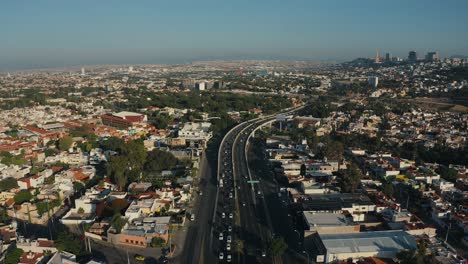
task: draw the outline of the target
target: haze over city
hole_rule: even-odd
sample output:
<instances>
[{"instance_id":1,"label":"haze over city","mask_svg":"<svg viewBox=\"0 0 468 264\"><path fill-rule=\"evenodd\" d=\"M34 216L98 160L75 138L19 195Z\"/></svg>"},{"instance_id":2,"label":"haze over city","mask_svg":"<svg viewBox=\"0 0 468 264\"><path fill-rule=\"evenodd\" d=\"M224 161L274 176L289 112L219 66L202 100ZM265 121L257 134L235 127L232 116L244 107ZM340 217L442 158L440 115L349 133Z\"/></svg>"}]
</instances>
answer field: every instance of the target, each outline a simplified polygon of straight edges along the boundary
<instances>
[{"instance_id":1,"label":"haze over city","mask_svg":"<svg viewBox=\"0 0 468 264\"><path fill-rule=\"evenodd\" d=\"M468 1L272 0L151 0L18 1L1 1L0 12L0 264L286 264L468 264Z\"/></svg>"},{"instance_id":2,"label":"haze over city","mask_svg":"<svg viewBox=\"0 0 468 264\"><path fill-rule=\"evenodd\" d=\"M43 67L58 67L74 65L109 64L185 63L198 60L276 59L285 60L321 60L344 61L359 57L371 57L377 49L404 57L410 49L423 53L437 49L442 56L468 55L467 15L468 2L452 0L448 1L338 1L276 1L180 1L76 1L70 2L46 0L42 1L5 1L1 3L0 16L2 42L0 46L0 69L4 71Z\"/></svg>"}]
</instances>

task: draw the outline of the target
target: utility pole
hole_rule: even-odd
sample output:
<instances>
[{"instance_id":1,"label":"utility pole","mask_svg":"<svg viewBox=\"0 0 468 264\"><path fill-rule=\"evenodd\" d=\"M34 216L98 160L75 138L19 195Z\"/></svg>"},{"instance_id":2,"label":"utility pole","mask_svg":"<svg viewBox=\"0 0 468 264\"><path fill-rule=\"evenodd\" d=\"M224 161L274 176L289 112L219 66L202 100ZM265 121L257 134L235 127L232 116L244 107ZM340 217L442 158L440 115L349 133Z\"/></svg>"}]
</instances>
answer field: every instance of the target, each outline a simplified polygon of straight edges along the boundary
<instances>
[{"instance_id":1,"label":"utility pole","mask_svg":"<svg viewBox=\"0 0 468 264\"><path fill-rule=\"evenodd\" d=\"M448 229L446 234L445 241L447 243L448 238L451 227L451 223L452 224L450 221Z\"/></svg>"}]
</instances>

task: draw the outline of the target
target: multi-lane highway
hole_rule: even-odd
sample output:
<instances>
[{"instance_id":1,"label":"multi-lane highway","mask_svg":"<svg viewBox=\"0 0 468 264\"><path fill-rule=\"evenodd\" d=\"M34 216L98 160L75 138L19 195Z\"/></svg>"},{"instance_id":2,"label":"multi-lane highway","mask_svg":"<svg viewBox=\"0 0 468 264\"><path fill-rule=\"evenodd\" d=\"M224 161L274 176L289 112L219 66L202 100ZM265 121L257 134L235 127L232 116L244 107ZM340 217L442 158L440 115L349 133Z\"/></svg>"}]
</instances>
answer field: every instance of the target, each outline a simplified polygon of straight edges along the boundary
<instances>
[{"instance_id":1,"label":"multi-lane highway","mask_svg":"<svg viewBox=\"0 0 468 264\"><path fill-rule=\"evenodd\" d=\"M204 176L207 180L205 185L201 187L204 194L199 199L195 207L198 212L197 218L189 227L182 255L173 262L184 263L231 263L280 263L282 259L269 256L266 251L268 241L272 235L272 228L269 214L262 191L258 184L258 179L249 171L246 150L248 140L254 130L263 124L275 119L276 114L255 119L239 124L228 132L223 139L219 147L216 179L216 183L209 181L210 169L205 170ZM297 108L283 111L287 113L297 110Z\"/></svg>"}]
</instances>

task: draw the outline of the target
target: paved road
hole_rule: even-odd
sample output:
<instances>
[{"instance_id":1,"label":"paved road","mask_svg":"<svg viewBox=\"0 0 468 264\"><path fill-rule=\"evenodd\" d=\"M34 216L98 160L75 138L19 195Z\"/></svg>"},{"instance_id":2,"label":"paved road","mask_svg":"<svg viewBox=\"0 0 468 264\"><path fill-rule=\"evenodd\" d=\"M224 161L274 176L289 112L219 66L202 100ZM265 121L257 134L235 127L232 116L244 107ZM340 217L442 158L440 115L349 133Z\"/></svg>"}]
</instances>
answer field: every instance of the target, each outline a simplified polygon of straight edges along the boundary
<instances>
[{"instance_id":1,"label":"paved road","mask_svg":"<svg viewBox=\"0 0 468 264\"><path fill-rule=\"evenodd\" d=\"M211 179L213 177L211 168L206 158L205 154L201 160L200 173L200 189L203 194L196 200L193 211L196 216L194 222L189 223L184 244L180 254L176 254L172 260L173 263L181 263L185 264L196 263L216 263L216 254L209 246L211 237L210 236L212 223L211 222L211 218L214 207L214 202L216 195L216 188Z\"/></svg>"}]
</instances>

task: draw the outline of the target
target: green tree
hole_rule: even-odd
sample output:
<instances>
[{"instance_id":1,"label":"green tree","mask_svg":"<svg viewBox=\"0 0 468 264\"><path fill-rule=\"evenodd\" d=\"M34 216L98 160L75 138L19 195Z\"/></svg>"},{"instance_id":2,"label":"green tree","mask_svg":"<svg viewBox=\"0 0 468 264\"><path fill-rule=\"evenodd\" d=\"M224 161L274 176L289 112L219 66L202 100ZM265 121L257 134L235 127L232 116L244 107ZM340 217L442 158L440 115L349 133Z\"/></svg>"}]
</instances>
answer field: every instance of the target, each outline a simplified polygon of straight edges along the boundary
<instances>
[{"instance_id":1,"label":"green tree","mask_svg":"<svg viewBox=\"0 0 468 264\"><path fill-rule=\"evenodd\" d=\"M24 202L30 201L33 197L31 193L28 191L26 190L18 192L14 197L14 200L16 204L20 204Z\"/></svg>"},{"instance_id":2,"label":"green tree","mask_svg":"<svg viewBox=\"0 0 468 264\"><path fill-rule=\"evenodd\" d=\"M122 148L125 143L122 139L115 137L110 137L106 139L108 140L102 140L100 143L101 148L102 148L105 150L118 151Z\"/></svg>"},{"instance_id":3,"label":"green tree","mask_svg":"<svg viewBox=\"0 0 468 264\"><path fill-rule=\"evenodd\" d=\"M288 246L285 241L283 237L276 237L271 240L268 245L268 251L271 255L276 256L282 255L286 250L287 250Z\"/></svg>"},{"instance_id":4,"label":"green tree","mask_svg":"<svg viewBox=\"0 0 468 264\"><path fill-rule=\"evenodd\" d=\"M165 240L163 238L159 237L153 237L151 241L151 246L154 247L160 247L164 245L165 244Z\"/></svg>"},{"instance_id":5,"label":"green tree","mask_svg":"<svg viewBox=\"0 0 468 264\"><path fill-rule=\"evenodd\" d=\"M70 232L63 231L58 234L57 240L55 241L56 246L59 251L66 251L74 254L78 256L80 256L84 254L84 250L83 245L78 238L74 236L71 232Z\"/></svg>"},{"instance_id":6,"label":"green tree","mask_svg":"<svg viewBox=\"0 0 468 264\"><path fill-rule=\"evenodd\" d=\"M56 154L55 150L51 149L46 149L44 152L45 156L47 157L54 156Z\"/></svg>"},{"instance_id":7,"label":"green tree","mask_svg":"<svg viewBox=\"0 0 468 264\"><path fill-rule=\"evenodd\" d=\"M146 162L144 165L144 171L149 173L156 172L160 172L164 170L172 168L178 164L178 160L177 159L172 153L156 149L153 150L149 152L147 157Z\"/></svg>"},{"instance_id":8,"label":"green tree","mask_svg":"<svg viewBox=\"0 0 468 264\"><path fill-rule=\"evenodd\" d=\"M338 141L334 140L331 140L327 142L322 150L322 156L325 157L330 160L341 160L343 157L344 147L342 143Z\"/></svg>"},{"instance_id":9,"label":"green tree","mask_svg":"<svg viewBox=\"0 0 468 264\"><path fill-rule=\"evenodd\" d=\"M72 137L68 136L67 136L60 138L58 141L58 148L63 151L69 150L73 143L73 141Z\"/></svg>"},{"instance_id":10,"label":"green tree","mask_svg":"<svg viewBox=\"0 0 468 264\"><path fill-rule=\"evenodd\" d=\"M80 207L77 212L79 213L77 214L84 214L84 209L81 207Z\"/></svg>"},{"instance_id":11,"label":"green tree","mask_svg":"<svg viewBox=\"0 0 468 264\"><path fill-rule=\"evenodd\" d=\"M382 192L386 195L390 197L393 197L394 193L394 189L392 184L384 184L382 190Z\"/></svg>"},{"instance_id":12,"label":"green tree","mask_svg":"<svg viewBox=\"0 0 468 264\"><path fill-rule=\"evenodd\" d=\"M17 188L18 187L17 180L13 178L9 177L9 178L4 179L0 181L0 191L2 191L9 190L13 188Z\"/></svg>"},{"instance_id":13,"label":"green tree","mask_svg":"<svg viewBox=\"0 0 468 264\"><path fill-rule=\"evenodd\" d=\"M112 178L117 185L119 190L122 191L125 187L127 183L127 178L125 174L126 172L126 168L127 158L123 156L112 156L110 160L107 165L107 175Z\"/></svg>"},{"instance_id":14,"label":"green tree","mask_svg":"<svg viewBox=\"0 0 468 264\"><path fill-rule=\"evenodd\" d=\"M128 167L132 170L137 170L141 171L144 164L146 160L147 154L146 150L141 140L133 140L128 142L124 146L121 154L128 157L128 161L127 163Z\"/></svg>"},{"instance_id":15,"label":"green tree","mask_svg":"<svg viewBox=\"0 0 468 264\"><path fill-rule=\"evenodd\" d=\"M341 187L343 191L343 192L347 192L354 193L359 185L362 177L362 172L359 168L355 163L351 163L347 169L343 172L341 174Z\"/></svg>"},{"instance_id":16,"label":"green tree","mask_svg":"<svg viewBox=\"0 0 468 264\"><path fill-rule=\"evenodd\" d=\"M83 190L86 187L80 182L73 182L73 187L75 192L79 192Z\"/></svg>"},{"instance_id":17,"label":"green tree","mask_svg":"<svg viewBox=\"0 0 468 264\"><path fill-rule=\"evenodd\" d=\"M120 233L122 229L125 225L127 223L127 219L123 217L122 216L120 213L115 213L111 220L111 226L115 229L117 233Z\"/></svg>"},{"instance_id":18,"label":"green tree","mask_svg":"<svg viewBox=\"0 0 468 264\"><path fill-rule=\"evenodd\" d=\"M5 262L7 264L15 264L19 263L20 258L24 252L23 250L19 248L15 248L6 255Z\"/></svg>"}]
</instances>

